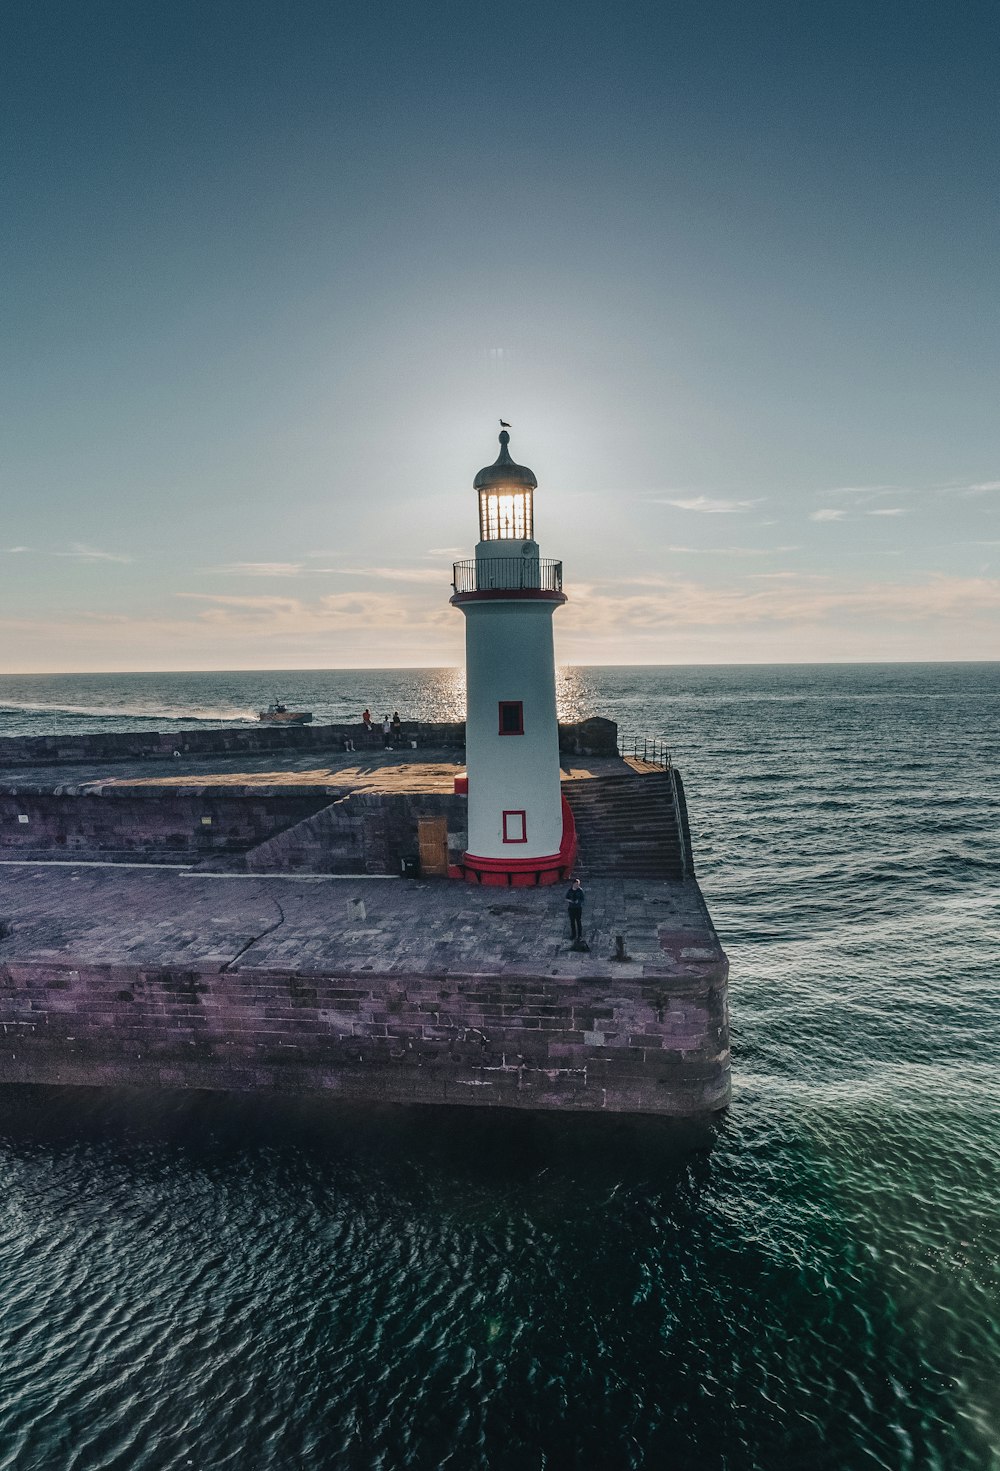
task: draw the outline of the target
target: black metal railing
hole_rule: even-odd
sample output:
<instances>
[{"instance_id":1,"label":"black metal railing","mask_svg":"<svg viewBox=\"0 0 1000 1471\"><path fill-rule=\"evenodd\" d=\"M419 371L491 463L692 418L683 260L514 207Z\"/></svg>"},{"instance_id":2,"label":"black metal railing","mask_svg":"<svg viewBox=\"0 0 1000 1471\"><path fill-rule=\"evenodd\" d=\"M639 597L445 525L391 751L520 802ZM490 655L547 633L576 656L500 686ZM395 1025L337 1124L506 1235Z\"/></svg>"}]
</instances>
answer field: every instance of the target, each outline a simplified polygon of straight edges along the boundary
<instances>
[{"instance_id":1,"label":"black metal railing","mask_svg":"<svg viewBox=\"0 0 1000 1471\"><path fill-rule=\"evenodd\" d=\"M535 558L510 556L458 562L454 564L453 586L456 594L472 593L497 590L530 590L554 593L562 592L562 561L540 560Z\"/></svg>"},{"instance_id":2,"label":"black metal railing","mask_svg":"<svg viewBox=\"0 0 1000 1471\"><path fill-rule=\"evenodd\" d=\"M682 783L677 769L671 766L669 770L669 778L680 849L682 878L694 877L693 856L691 852L689 828Z\"/></svg>"},{"instance_id":3,"label":"black metal railing","mask_svg":"<svg viewBox=\"0 0 1000 1471\"><path fill-rule=\"evenodd\" d=\"M643 736L634 736L630 743L626 737L619 745L619 754L624 758L630 757L667 770L672 768L672 759L670 751L665 742L659 739Z\"/></svg>"}]
</instances>

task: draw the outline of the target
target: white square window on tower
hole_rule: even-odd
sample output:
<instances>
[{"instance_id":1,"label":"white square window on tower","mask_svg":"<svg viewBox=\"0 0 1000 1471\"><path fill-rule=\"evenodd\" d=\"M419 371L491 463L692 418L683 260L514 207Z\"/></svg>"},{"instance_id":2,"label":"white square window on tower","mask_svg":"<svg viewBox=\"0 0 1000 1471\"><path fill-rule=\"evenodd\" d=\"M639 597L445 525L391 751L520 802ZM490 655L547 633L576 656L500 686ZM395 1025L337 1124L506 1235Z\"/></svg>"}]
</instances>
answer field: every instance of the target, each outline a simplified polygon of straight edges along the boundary
<instances>
[{"instance_id":1,"label":"white square window on tower","mask_svg":"<svg viewBox=\"0 0 1000 1471\"><path fill-rule=\"evenodd\" d=\"M527 842L526 819L526 811L522 810L503 810L503 842L507 844L514 843L523 843Z\"/></svg>"}]
</instances>

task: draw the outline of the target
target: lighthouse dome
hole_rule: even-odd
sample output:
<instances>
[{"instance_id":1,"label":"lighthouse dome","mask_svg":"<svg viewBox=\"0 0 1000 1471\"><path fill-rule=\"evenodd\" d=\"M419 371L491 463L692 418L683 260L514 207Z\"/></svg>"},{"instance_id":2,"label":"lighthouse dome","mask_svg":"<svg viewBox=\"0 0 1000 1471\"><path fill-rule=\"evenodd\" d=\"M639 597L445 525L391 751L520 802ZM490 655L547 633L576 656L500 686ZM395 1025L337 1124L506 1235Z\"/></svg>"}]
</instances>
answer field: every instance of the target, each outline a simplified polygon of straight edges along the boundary
<instances>
[{"instance_id":1,"label":"lighthouse dome","mask_svg":"<svg viewBox=\"0 0 1000 1471\"><path fill-rule=\"evenodd\" d=\"M537 481L533 472L530 468L516 464L511 458L508 447L510 437L505 429L499 434L500 453L496 461L480 470L475 478L473 487L476 491L502 487L520 487L537 488Z\"/></svg>"}]
</instances>

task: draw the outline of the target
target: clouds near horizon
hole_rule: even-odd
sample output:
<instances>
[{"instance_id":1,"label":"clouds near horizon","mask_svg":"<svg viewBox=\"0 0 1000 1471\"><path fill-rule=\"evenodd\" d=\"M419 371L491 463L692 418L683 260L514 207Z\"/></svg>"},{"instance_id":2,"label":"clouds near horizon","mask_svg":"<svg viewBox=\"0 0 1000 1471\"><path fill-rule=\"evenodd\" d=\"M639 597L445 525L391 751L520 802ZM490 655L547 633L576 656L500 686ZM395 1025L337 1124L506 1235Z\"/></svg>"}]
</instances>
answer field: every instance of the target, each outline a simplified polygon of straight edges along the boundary
<instances>
[{"instance_id":1,"label":"clouds near horizon","mask_svg":"<svg viewBox=\"0 0 1000 1471\"><path fill-rule=\"evenodd\" d=\"M556 618L557 654L563 662L598 662L587 651L604 649L609 638L624 639L634 663L696 662L712 650L720 658L729 636L745 651L748 634L756 640L754 658L765 663L776 648L787 649L787 629L810 628L815 645L827 651L838 636L861 658L878 659L887 644L895 649L905 629L954 629L971 657L989 657L986 644L1000 614L1000 578L931 576L917 582L893 581L866 582L852 588L834 587L826 576L786 572L752 574L746 585L710 587L693 578L647 578L640 591L626 581L576 585ZM174 656L149 668L274 667L274 651L299 651L299 667L461 663L463 628L460 613L425 593L360 591L310 597L270 594L178 593L177 603L191 606L190 614L142 617L83 610L71 622L0 619L0 634L21 633L30 644L73 650L101 647L112 654L106 668L142 668L153 648L166 648Z\"/></svg>"}]
</instances>

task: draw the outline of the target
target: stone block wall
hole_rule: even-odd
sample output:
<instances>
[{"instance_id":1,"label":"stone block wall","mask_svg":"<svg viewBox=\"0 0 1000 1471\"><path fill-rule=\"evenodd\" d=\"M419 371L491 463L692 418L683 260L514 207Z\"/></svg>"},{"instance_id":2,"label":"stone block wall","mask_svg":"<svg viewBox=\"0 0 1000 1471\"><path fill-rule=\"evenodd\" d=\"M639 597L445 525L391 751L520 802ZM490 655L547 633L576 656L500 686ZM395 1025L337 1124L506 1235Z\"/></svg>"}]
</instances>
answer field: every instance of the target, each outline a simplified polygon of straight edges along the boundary
<instances>
[{"instance_id":1,"label":"stone block wall","mask_svg":"<svg viewBox=\"0 0 1000 1471\"><path fill-rule=\"evenodd\" d=\"M175 751L183 756L220 755L265 755L271 753L343 750L345 739L353 739L359 753L366 749L383 750L382 734L366 736L360 722L323 725L293 726L249 725L167 732L109 732L0 738L0 771L25 766L82 762L172 758ZM402 742L417 741L419 747L462 750L464 743L464 723L402 722Z\"/></svg>"},{"instance_id":2,"label":"stone block wall","mask_svg":"<svg viewBox=\"0 0 1000 1471\"><path fill-rule=\"evenodd\" d=\"M0 794L0 849L13 855L43 853L56 857L95 853L176 855L180 859L244 851L329 805L329 794L321 790L258 796L211 786L189 793L161 787L78 795L43 791Z\"/></svg>"},{"instance_id":3,"label":"stone block wall","mask_svg":"<svg viewBox=\"0 0 1000 1471\"><path fill-rule=\"evenodd\" d=\"M573 723L560 723L559 728L560 751L565 754L589 756L615 756L618 751L618 728L616 723L604 717L595 716Z\"/></svg>"},{"instance_id":4,"label":"stone block wall","mask_svg":"<svg viewBox=\"0 0 1000 1471\"><path fill-rule=\"evenodd\" d=\"M351 793L246 852L242 865L254 872L294 871L328 873L400 874L402 859L415 858L418 851L418 827L421 817L444 816L448 824L449 848L455 862L467 844L467 798L451 794L389 794Z\"/></svg>"},{"instance_id":5,"label":"stone block wall","mask_svg":"<svg viewBox=\"0 0 1000 1471\"><path fill-rule=\"evenodd\" d=\"M350 975L35 962L0 965L0 1082L282 1091L374 1101L696 1115L723 1108L730 1100L725 961L696 966L684 977L622 973L605 980L530 975Z\"/></svg>"},{"instance_id":6,"label":"stone block wall","mask_svg":"<svg viewBox=\"0 0 1000 1471\"><path fill-rule=\"evenodd\" d=\"M99 794L72 795L64 792L0 793L0 850L9 856L66 858L103 856L209 861L211 867L236 867L258 872L295 871L319 873L401 873L401 859L417 855L419 818L445 815L455 862L467 843L467 799L453 794L354 794L333 800L325 789L266 794L208 786L184 793L165 786L125 790L108 788Z\"/></svg>"},{"instance_id":7,"label":"stone block wall","mask_svg":"<svg viewBox=\"0 0 1000 1471\"><path fill-rule=\"evenodd\" d=\"M30 766L172 758L175 751L186 757L217 755L264 755L283 752L343 751L345 739L354 741L358 752L383 750L382 734L366 736L360 723L296 726L250 725L168 732L110 732L0 738L0 772ZM617 724L602 717L560 725L560 749L571 754L614 755L617 750ZM419 749L454 750L459 760L465 743L465 722L402 722L402 749L415 740Z\"/></svg>"}]
</instances>

